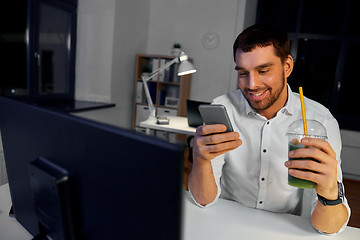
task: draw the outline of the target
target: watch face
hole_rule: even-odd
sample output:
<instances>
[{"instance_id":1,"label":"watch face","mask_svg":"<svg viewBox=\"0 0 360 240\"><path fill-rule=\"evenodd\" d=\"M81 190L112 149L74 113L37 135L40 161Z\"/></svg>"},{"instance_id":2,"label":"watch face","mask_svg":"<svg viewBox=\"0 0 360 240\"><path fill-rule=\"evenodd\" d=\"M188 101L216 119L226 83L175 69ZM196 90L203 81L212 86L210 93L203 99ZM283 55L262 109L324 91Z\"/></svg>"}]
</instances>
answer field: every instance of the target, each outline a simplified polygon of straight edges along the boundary
<instances>
[{"instance_id":1,"label":"watch face","mask_svg":"<svg viewBox=\"0 0 360 240\"><path fill-rule=\"evenodd\" d=\"M343 184L344 183L338 182L339 194L339 198L343 199L344 195Z\"/></svg>"},{"instance_id":2,"label":"watch face","mask_svg":"<svg viewBox=\"0 0 360 240\"><path fill-rule=\"evenodd\" d=\"M212 31L208 31L210 32L205 33L202 38L202 46L207 49L209 50L214 49L219 45L220 41L220 37L218 33Z\"/></svg>"}]
</instances>

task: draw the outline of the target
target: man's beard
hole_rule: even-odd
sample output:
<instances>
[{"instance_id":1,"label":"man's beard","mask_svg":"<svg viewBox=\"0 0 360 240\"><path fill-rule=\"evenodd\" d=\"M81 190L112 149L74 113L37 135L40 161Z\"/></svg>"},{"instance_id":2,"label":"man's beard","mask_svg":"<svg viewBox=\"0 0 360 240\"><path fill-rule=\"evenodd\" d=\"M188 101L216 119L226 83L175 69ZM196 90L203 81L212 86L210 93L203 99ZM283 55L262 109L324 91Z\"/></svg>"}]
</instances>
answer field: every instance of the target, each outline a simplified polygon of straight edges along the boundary
<instances>
[{"instance_id":1,"label":"man's beard","mask_svg":"<svg viewBox=\"0 0 360 240\"><path fill-rule=\"evenodd\" d=\"M251 107L259 112L259 111L263 111L266 110L272 106L278 99L281 93L285 86L285 77L283 72L282 76L283 82L282 80L282 85L274 92L273 93L273 88L268 87L263 89L259 89L249 90L248 88L244 89L244 95L246 98ZM265 90L265 89L269 91L270 93L270 95L268 99L265 99L258 101L250 99L249 100L248 93L252 91Z\"/></svg>"}]
</instances>

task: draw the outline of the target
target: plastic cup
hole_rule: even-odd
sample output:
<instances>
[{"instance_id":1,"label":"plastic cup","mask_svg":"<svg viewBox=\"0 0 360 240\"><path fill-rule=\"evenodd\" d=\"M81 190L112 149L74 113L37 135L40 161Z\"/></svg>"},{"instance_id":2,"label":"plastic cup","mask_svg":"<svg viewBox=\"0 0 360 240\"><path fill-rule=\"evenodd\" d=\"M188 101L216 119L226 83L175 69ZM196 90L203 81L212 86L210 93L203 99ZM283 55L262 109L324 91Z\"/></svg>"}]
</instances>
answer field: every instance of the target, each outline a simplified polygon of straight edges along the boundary
<instances>
[{"instance_id":1,"label":"plastic cup","mask_svg":"<svg viewBox=\"0 0 360 240\"><path fill-rule=\"evenodd\" d=\"M286 135L288 136L288 150L290 151L301 148L305 148L305 146L301 144L301 139L305 137L304 132L303 123L302 119L295 121L289 125ZM308 137L311 138L317 138L327 140L327 135L325 127L319 122L315 120L307 119ZM288 175L288 184L295 187L307 189L312 189L316 187L316 183L306 180L298 178ZM309 158L289 158L289 160L309 160ZM315 159L310 158L311 160L316 161ZM306 169L301 171L307 171Z\"/></svg>"}]
</instances>

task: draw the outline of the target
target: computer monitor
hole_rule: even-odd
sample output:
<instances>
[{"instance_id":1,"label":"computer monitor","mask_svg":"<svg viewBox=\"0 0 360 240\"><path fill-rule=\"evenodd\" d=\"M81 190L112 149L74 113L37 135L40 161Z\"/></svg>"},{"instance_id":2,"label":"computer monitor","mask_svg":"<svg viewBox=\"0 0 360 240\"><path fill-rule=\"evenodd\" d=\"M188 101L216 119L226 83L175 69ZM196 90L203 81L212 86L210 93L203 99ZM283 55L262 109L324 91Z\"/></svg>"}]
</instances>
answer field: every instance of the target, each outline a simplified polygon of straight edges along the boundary
<instances>
[{"instance_id":1,"label":"computer monitor","mask_svg":"<svg viewBox=\"0 0 360 240\"><path fill-rule=\"evenodd\" d=\"M188 125L196 128L202 125L203 125L203 120L198 108L200 105L209 104L211 104L208 102L198 101L187 99L187 115Z\"/></svg>"},{"instance_id":2,"label":"computer monitor","mask_svg":"<svg viewBox=\"0 0 360 240\"><path fill-rule=\"evenodd\" d=\"M56 239L180 239L182 230L182 204L183 146L169 143L160 139L108 125L5 98L0 97L0 126L10 190L15 217L34 237L42 233L48 234Z\"/></svg>"}]
</instances>

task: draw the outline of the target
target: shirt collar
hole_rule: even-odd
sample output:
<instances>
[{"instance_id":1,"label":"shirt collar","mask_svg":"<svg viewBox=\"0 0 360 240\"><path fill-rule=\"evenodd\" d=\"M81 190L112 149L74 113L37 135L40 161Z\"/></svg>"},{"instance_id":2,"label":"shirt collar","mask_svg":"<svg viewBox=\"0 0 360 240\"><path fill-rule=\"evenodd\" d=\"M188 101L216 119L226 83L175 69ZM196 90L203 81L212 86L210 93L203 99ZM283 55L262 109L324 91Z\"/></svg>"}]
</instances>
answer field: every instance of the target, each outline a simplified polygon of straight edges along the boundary
<instances>
[{"instance_id":1,"label":"shirt collar","mask_svg":"<svg viewBox=\"0 0 360 240\"><path fill-rule=\"evenodd\" d=\"M282 113L286 115L293 115L296 103L294 101L293 93L289 85L287 83L288 93L288 98L284 107L280 109L276 115L276 116L280 113ZM244 110L246 111L247 115L258 115L258 112L250 106L250 105L243 94L242 91L240 91L243 96L245 100L245 104L244 105L245 109Z\"/></svg>"},{"instance_id":2,"label":"shirt collar","mask_svg":"<svg viewBox=\"0 0 360 240\"><path fill-rule=\"evenodd\" d=\"M254 114L258 113L257 112L256 110L252 108L242 92L241 90L241 92L245 100L245 105L244 103L245 110L247 115Z\"/></svg>"},{"instance_id":3,"label":"shirt collar","mask_svg":"<svg viewBox=\"0 0 360 240\"><path fill-rule=\"evenodd\" d=\"M295 107L295 100L293 96L293 93L289 85L287 83L288 93L288 98L286 103L284 107L278 111L281 112L287 115L293 115Z\"/></svg>"}]
</instances>

